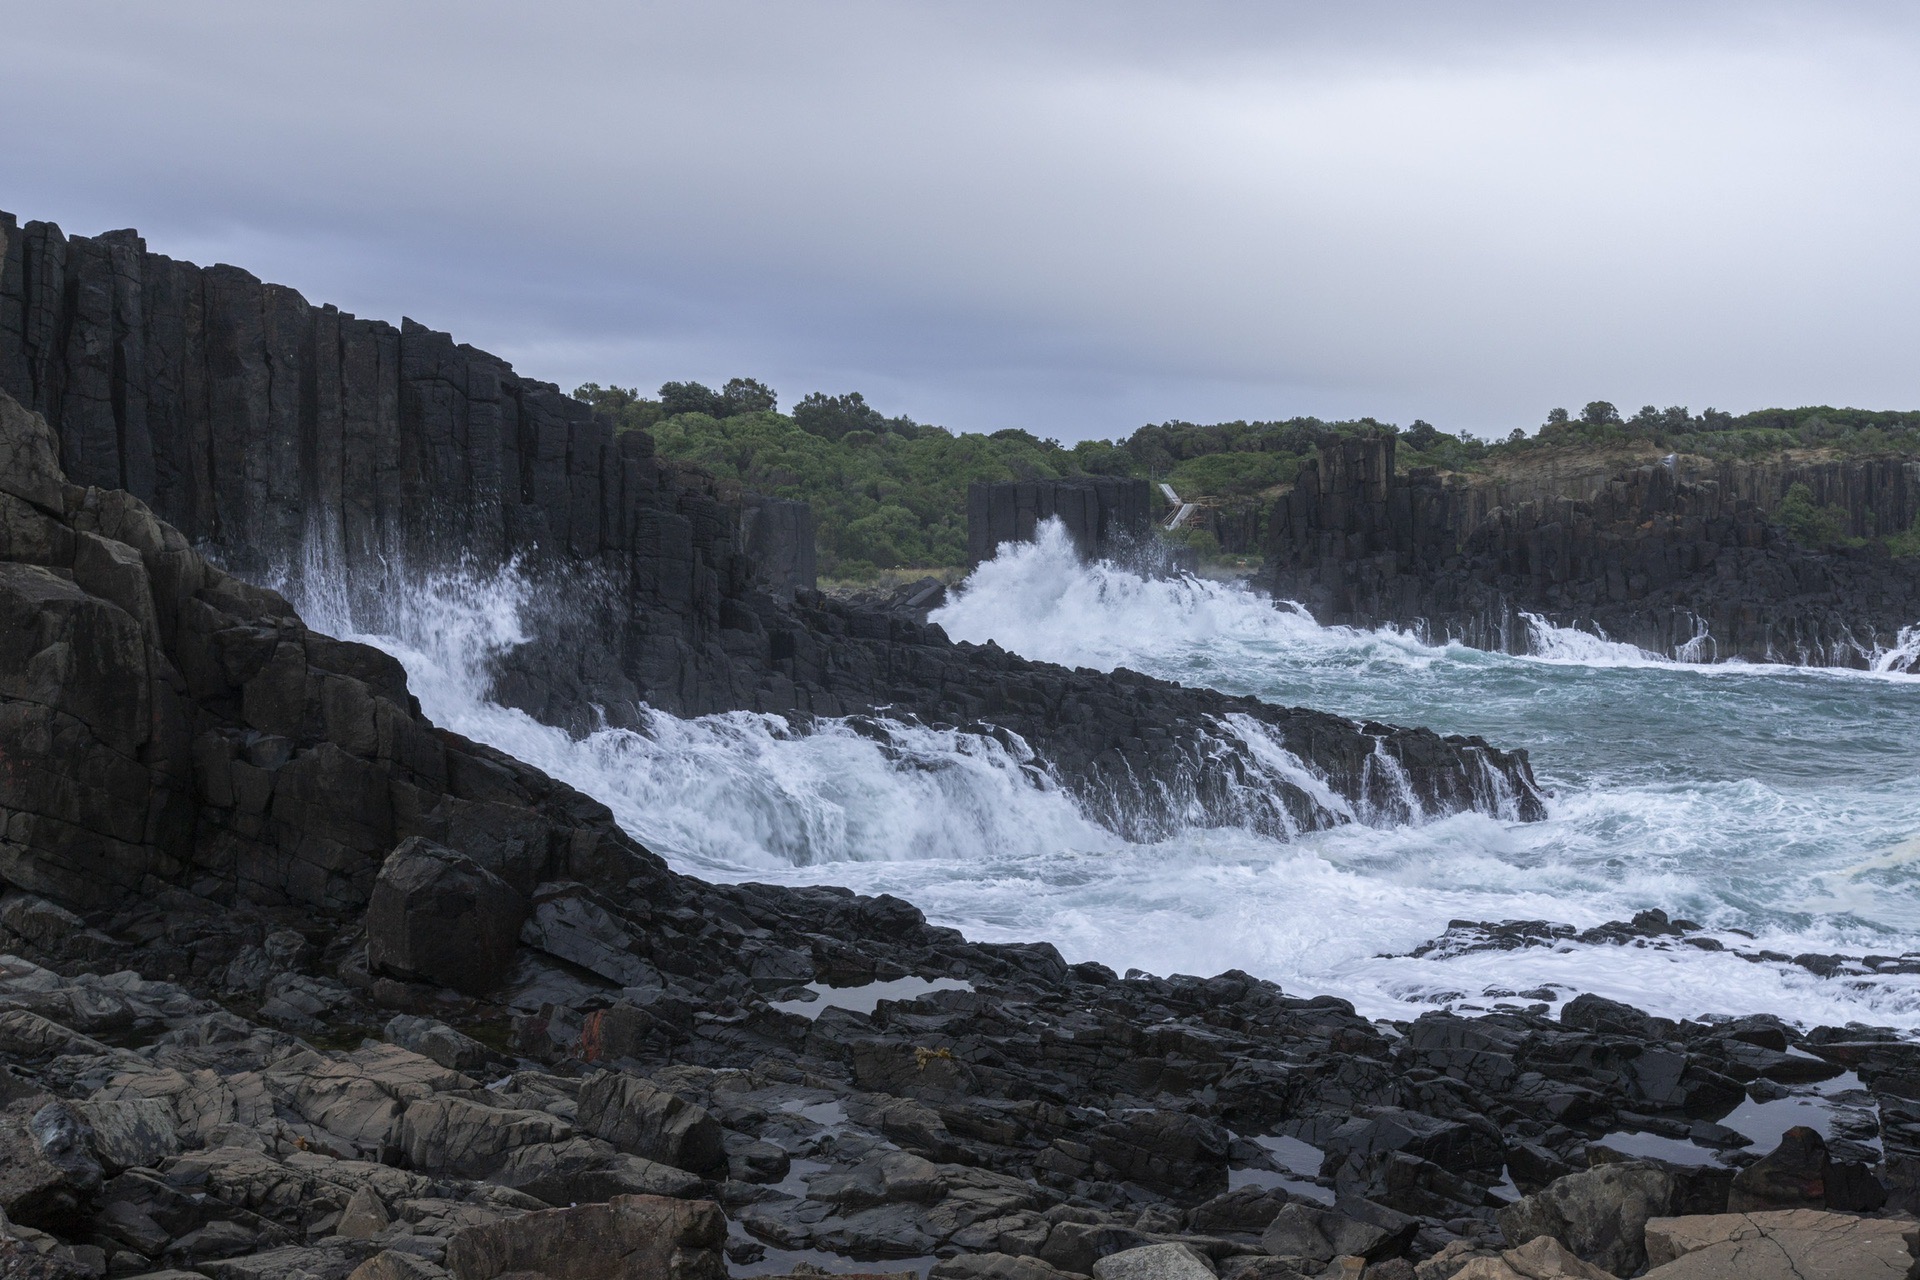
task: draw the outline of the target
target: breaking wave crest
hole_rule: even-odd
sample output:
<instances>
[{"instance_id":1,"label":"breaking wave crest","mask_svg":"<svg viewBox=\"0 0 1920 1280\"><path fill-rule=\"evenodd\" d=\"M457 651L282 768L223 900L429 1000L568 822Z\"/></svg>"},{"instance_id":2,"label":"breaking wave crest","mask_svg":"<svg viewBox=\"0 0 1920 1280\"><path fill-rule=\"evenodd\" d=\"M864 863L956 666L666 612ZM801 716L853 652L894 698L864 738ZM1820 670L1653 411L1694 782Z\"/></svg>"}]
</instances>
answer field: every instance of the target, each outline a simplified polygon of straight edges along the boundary
<instances>
[{"instance_id":1,"label":"breaking wave crest","mask_svg":"<svg viewBox=\"0 0 1920 1280\"><path fill-rule=\"evenodd\" d=\"M908 897L935 919L985 939L1053 940L1069 957L1161 972L1247 969L1304 992L1340 994L1375 1016L1494 1005L1516 990L1595 991L1672 1017L1771 1010L1809 1023L1860 1020L1920 1030L1920 980L1896 975L1832 978L1723 953L1564 943L1521 951L1408 954L1456 920L1544 919L1586 928L1656 906L1701 922L1730 944L1784 953L1920 951L1920 681L1779 668L1699 668L1661 661L1580 633L1548 635L1533 659L1427 643L1402 633L1331 628L1237 586L1084 564L1051 532L982 566L935 617L952 635L1071 665L1118 668L1391 722L1426 724L1528 749L1554 796L1546 822L1421 814L1389 756L1370 764L1363 800L1350 804L1248 717L1227 716L1216 726L1222 745L1343 823L1321 831L1278 817L1291 843L1257 833L1263 787L1248 785L1242 827L1197 825L1159 840L1126 841L1089 818L1020 740L857 716L796 727L777 716L741 713L685 719L643 710L638 729L603 728L578 739L489 700L488 668L546 614L519 573L428 575L356 594L313 566L293 594L313 626L379 645L399 658L434 721L520 757L605 802L625 827L681 868L711 878L835 884Z\"/></svg>"}]
</instances>

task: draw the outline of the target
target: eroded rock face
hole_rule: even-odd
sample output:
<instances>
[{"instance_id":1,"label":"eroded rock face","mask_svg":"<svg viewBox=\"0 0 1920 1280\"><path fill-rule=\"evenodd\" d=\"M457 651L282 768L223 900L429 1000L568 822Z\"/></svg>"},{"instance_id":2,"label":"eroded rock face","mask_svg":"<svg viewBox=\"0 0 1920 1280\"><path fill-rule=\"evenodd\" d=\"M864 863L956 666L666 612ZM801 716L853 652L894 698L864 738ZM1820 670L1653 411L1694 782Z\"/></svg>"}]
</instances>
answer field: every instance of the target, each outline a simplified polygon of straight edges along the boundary
<instances>
[{"instance_id":1,"label":"eroded rock face","mask_svg":"<svg viewBox=\"0 0 1920 1280\"><path fill-rule=\"evenodd\" d=\"M91 1152L92 1134L84 1114L68 1102L42 1094L21 1099L0 1110L0 1212L16 1224L48 1230L70 1228L84 1222L103 1183L102 1168Z\"/></svg>"},{"instance_id":2,"label":"eroded rock face","mask_svg":"<svg viewBox=\"0 0 1920 1280\"><path fill-rule=\"evenodd\" d=\"M681 715L748 709L808 718L872 712L1022 741L1101 821L1150 839L1192 820L1253 825L1279 836L1344 820L1259 760L1219 719L1245 715L1324 775L1335 793L1361 805L1375 749L1398 762L1427 814L1509 806L1519 818L1543 813L1524 757L1486 744L1184 689L1145 677L1072 671L949 640L938 627L832 601L804 588L808 558L787 544L809 521L762 502L749 523L769 565L743 547L741 517L707 476L660 460L646 432L621 432L554 387L518 376L505 362L408 321L400 330L321 307L230 267L203 269L150 253L131 231L86 239L0 213L0 388L51 422L67 480L127 494L252 578L320 564L372 631L412 575L463 565L484 574L514 563L540 587L527 606L534 638L496 663L493 696L548 723L585 733L606 717L634 726L642 703ZM19 494L28 514L0 513L1 536L36 563L84 565L83 593L135 605L141 558L31 518L35 498ZM262 649L259 636L236 657L271 670L250 704L263 718L298 710L300 650ZM58 514L61 481L40 477L40 510ZM1093 502L1089 535L1098 536L1109 507ZM140 542L95 529L146 556ZM131 725L138 707L114 703ZM493 867L523 893L533 887Z\"/></svg>"},{"instance_id":3,"label":"eroded rock face","mask_svg":"<svg viewBox=\"0 0 1920 1280\"><path fill-rule=\"evenodd\" d=\"M399 843L415 835L470 855L524 893L544 879L664 877L665 867L614 827L602 808L504 756L435 729L420 716L398 664L375 649L322 637L305 628L282 598L215 569L128 493L77 488L63 481L47 424L0 393L0 443L10 464L0 475L8 547L0 562L0 751L13 766L0 772L0 879L64 907L99 908L190 884L217 896L355 912L366 905L381 865ZM11 907L28 932L59 933L56 921L30 918ZM73 945L99 955L103 941L72 932ZM255 978L270 980L274 961L262 950ZM314 993L299 993L287 1007L313 1006ZM489 954L513 947L510 932Z\"/></svg>"},{"instance_id":4,"label":"eroded rock face","mask_svg":"<svg viewBox=\"0 0 1920 1280\"><path fill-rule=\"evenodd\" d=\"M599 1072L585 1081L580 1088L578 1110L579 1124L625 1153L702 1174L724 1171L727 1160L720 1127L706 1111L645 1080L616 1072Z\"/></svg>"},{"instance_id":5,"label":"eroded rock face","mask_svg":"<svg viewBox=\"0 0 1920 1280\"><path fill-rule=\"evenodd\" d=\"M1321 623L1372 626L1390 623L1485 648L1525 653L1533 648L1527 612L1671 657L1865 666L1875 647L1892 648L1920 611L1920 559L1888 559L1885 550L1818 551L1800 547L1768 519L1789 484L1801 479L1849 503L1858 533L1907 527L1920 511L1920 487L1910 462L1895 457L1793 468L1728 464L1709 475L1683 477L1663 465L1629 466L1564 493L1515 493L1502 505L1498 488L1424 470L1396 473L1394 439L1382 436L1323 447L1267 518L1265 585L1281 598L1301 601Z\"/></svg>"},{"instance_id":6,"label":"eroded rock face","mask_svg":"<svg viewBox=\"0 0 1920 1280\"><path fill-rule=\"evenodd\" d=\"M607 1203L530 1214L512 1221L471 1228L454 1237L447 1249L447 1270L457 1280L498 1280L502 1277L536 1274L558 1280L724 1280L728 1270L720 1249L726 1238L725 1218L713 1202L672 1200L648 1196L618 1196Z\"/></svg>"}]
</instances>

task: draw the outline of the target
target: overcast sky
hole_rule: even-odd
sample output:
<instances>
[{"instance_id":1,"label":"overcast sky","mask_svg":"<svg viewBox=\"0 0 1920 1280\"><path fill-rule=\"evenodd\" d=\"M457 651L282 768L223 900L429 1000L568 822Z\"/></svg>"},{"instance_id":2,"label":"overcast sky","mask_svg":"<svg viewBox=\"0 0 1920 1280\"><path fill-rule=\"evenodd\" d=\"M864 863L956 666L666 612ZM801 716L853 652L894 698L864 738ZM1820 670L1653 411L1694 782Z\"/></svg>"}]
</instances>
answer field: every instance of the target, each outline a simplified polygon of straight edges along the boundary
<instances>
[{"instance_id":1,"label":"overcast sky","mask_svg":"<svg viewBox=\"0 0 1920 1280\"><path fill-rule=\"evenodd\" d=\"M809 390L863 390L880 408L968 431L1020 426L1065 439L1124 434L1148 420L1365 415L1499 435L1590 399L1736 409L1809 403L1920 407L1920 6L1619 3L886 3L229 3L0 0L0 207L83 234L135 225L159 253L233 263L364 316L417 318L563 385L758 376L790 403Z\"/></svg>"}]
</instances>

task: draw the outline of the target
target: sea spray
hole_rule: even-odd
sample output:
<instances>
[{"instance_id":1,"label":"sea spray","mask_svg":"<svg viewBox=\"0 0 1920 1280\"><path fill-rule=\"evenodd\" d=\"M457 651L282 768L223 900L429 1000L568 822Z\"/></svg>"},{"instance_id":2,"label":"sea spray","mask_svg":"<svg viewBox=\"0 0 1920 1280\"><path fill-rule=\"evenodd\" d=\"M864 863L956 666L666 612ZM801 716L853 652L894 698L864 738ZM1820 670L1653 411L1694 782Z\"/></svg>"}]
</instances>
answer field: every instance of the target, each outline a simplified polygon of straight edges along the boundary
<instances>
[{"instance_id":1,"label":"sea spray","mask_svg":"<svg viewBox=\"0 0 1920 1280\"><path fill-rule=\"evenodd\" d=\"M1408 955L1456 920L1542 919L1587 928L1655 905L1700 921L1729 943L1778 951L1900 952L1920 947L1920 867L1898 854L1920 828L1920 683L1905 675L1688 667L1568 638L1569 648L1524 660L1396 634L1327 627L1230 584L1146 577L1078 559L1046 534L985 564L937 619L956 634L1083 666L1118 666L1393 722L1427 723L1528 748L1557 795L1546 822L1522 823L1473 814L1381 827L1366 824L1416 818L1387 765L1370 766L1366 801L1349 805L1251 717L1224 717L1219 736L1344 823L1285 843L1232 827L1200 825L1157 842L1128 843L1088 820L1019 741L867 717L805 724L746 712L684 720L642 708L638 727L572 736L489 701L489 667L549 615L518 573L426 575L379 593L377 616L355 618L344 602L370 592L313 591L326 577L310 570L297 602L318 627L377 643L402 660L426 712L439 723L525 759L607 803L625 827L683 869L712 878L834 884L901 895L975 938L1054 941L1069 957L1169 973L1247 969L1304 993L1337 993L1372 1014L1401 1016L1438 1006L1486 1009L1516 990L1594 991L1674 1017L1770 1010L1806 1022L1861 1020L1920 1029L1920 984L1904 974L1827 980L1790 965L1752 963L1729 953L1572 944L1510 952ZM1252 813L1263 788L1247 785L1242 798Z\"/></svg>"}]
</instances>

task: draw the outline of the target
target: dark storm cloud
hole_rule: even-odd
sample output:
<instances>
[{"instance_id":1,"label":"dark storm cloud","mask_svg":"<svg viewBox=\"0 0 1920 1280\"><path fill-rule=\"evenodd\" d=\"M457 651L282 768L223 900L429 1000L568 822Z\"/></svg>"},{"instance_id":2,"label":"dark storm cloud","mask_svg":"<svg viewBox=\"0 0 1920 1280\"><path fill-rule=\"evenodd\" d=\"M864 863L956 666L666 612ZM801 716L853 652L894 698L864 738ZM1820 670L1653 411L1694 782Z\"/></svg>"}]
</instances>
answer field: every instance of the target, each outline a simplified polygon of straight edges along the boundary
<instances>
[{"instance_id":1,"label":"dark storm cloud","mask_svg":"<svg viewBox=\"0 0 1920 1280\"><path fill-rule=\"evenodd\" d=\"M325 4L89 4L7 4L0 206L84 232L137 224L162 253L236 263L367 315L413 315L563 384L756 374L785 393L858 387L886 408L970 429L1022 425L1066 437L1120 432L1165 417L1373 414L1497 432L1538 421L1545 407L1594 397L1741 408L1784 401L1920 406L1915 313L1919 38L1900 6L1420 4Z\"/></svg>"}]
</instances>

